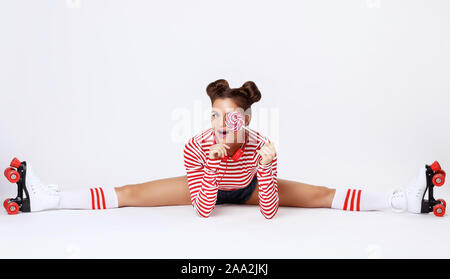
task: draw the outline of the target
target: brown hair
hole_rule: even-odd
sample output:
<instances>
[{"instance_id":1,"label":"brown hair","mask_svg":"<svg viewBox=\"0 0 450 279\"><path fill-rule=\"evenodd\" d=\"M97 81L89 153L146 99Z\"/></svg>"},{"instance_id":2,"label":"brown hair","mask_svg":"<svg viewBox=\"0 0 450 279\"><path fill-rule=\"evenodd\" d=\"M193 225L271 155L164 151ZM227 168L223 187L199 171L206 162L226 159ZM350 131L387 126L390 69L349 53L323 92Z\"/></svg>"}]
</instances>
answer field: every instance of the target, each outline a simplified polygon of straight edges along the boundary
<instances>
[{"instance_id":1,"label":"brown hair","mask_svg":"<svg viewBox=\"0 0 450 279\"><path fill-rule=\"evenodd\" d=\"M240 107L245 111L250 108L253 103L258 102L261 98L261 94L255 83L252 81L248 81L243 84L240 88L230 88L228 82L222 78L211 83L207 86L206 91L211 100L211 105L217 98L230 98Z\"/></svg>"}]
</instances>

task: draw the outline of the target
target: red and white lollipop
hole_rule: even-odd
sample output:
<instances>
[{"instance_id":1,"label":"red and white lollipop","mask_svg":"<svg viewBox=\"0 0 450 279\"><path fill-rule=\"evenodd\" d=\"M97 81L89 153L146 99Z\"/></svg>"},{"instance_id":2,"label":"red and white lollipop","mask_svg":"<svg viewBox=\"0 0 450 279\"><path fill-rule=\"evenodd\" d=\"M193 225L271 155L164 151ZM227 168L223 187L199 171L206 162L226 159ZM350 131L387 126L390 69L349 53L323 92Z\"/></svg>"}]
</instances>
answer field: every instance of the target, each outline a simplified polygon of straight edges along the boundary
<instances>
[{"instance_id":1,"label":"red and white lollipop","mask_svg":"<svg viewBox=\"0 0 450 279\"><path fill-rule=\"evenodd\" d=\"M266 140L254 132L247 128L243 125L244 123L243 116L239 113L234 111L232 112L228 112L226 115L225 123L228 129L229 129L236 132L240 130L243 128L251 133L263 141L266 142Z\"/></svg>"},{"instance_id":2,"label":"red and white lollipop","mask_svg":"<svg viewBox=\"0 0 450 279\"><path fill-rule=\"evenodd\" d=\"M226 120L225 120L227 128L235 132L241 130L241 129L243 125L243 119L242 115L237 112L228 112L226 116Z\"/></svg>"}]
</instances>

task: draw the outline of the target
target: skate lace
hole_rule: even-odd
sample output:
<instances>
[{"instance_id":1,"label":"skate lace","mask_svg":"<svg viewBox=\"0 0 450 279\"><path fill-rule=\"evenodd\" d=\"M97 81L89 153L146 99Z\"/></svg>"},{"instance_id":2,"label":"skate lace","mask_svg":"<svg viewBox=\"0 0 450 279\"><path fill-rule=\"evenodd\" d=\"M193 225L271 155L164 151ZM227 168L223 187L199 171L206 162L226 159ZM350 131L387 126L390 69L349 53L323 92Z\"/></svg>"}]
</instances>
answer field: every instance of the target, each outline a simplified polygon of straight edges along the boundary
<instances>
[{"instance_id":1,"label":"skate lace","mask_svg":"<svg viewBox=\"0 0 450 279\"><path fill-rule=\"evenodd\" d=\"M59 190L57 185L53 184L44 184L39 180L35 180L30 183L31 189L30 189L33 193L34 194L38 194L36 193L54 196L59 194Z\"/></svg>"},{"instance_id":2,"label":"skate lace","mask_svg":"<svg viewBox=\"0 0 450 279\"><path fill-rule=\"evenodd\" d=\"M405 192L403 188L397 187L391 191L390 203L391 209L395 212L399 213L404 212L407 210L407 201L406 197L404 197L405 203L400 209L393 206L392 202L394 198L397 198L402 195L405 195Z\"/></svg>"},{"instance_id":3,"label":"skate lace","mask_svg":"<svg viewBox=\"0 0 450 279\"><path fill-rule=\"evenodd\" d=\"M51 196L55 196L59 195L59 190L57 185L55 184L44 184L40 179L38 176L36 176L31 166L31 164L28 165L27 181L27 185L28 191L30 191L35 195L43 194L46 195Z\"/></svg>"}]
</instances>

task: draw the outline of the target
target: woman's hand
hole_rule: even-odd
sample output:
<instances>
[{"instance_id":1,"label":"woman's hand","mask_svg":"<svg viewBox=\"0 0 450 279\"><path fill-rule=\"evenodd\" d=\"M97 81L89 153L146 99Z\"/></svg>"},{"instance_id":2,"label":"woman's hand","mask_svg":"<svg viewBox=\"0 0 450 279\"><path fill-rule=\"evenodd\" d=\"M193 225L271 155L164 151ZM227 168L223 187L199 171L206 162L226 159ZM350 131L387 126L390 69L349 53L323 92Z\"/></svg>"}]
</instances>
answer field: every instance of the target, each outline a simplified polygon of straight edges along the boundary
<instances>
[{"instance_id":1,"label":"woman's hand","mask_svg":"<svg viewBox=\"0 0 450 279\"><path fill-rule=\"evenodd\" d=\"M230 147L226 144L222 143L218 143L218 144L213 145L210 147L209 154L209 158L212 159L216 159L223 158L227 153L226 149L230 149Z\"/></svg>"},{"instance_id":2,"label":"woman's hand","mask_svg":"<svg viewBox=\"0 0 450 279\"><path fill-rule=\"evenodd\" d=\"M267 143L259 150L257 150L257 152L262 158L260 162L261 165L265 165L269 164L273 160L276 155L276 152L274 144L271 142L272 143Z\"/></svg>"}]
</instances>

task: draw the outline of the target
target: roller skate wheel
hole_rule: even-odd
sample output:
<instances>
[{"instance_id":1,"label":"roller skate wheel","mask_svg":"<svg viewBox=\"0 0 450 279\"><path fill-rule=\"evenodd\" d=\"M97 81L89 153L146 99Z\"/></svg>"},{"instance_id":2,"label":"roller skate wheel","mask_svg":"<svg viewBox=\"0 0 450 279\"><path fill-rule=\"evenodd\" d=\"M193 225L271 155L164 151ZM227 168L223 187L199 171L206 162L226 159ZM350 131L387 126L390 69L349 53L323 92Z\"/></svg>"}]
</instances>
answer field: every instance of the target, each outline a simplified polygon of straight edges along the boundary
<instances>
[{"instance_id":1,"label":"roller skate wheel","mask_svg":"<svg viewBox=\"0 0 450 279\"><path fill-rule=\"evenodd\" d=\"M8 173L10 170L14 170L15 169L8 167L10 168L6 168L4 172L4 176L7 177L8 177Z\"/></svg>"},{"instance_id":2,"label":"roller skate wheel","mask_svg":"<svg viewBox=\"0 0 450 279\"><path fill-rule=\"evenodd\" d=\"M6 210L7 205L11 199L10 200L9 198L5 200L3 204L3 205Z\"/></svg>"},{"instance_id":3,"label":"roller skate wheel","mask_svg":"<svg viewBox=\"0 0 450 279\"><path fill-rule=\"evenodd\" d=\"M14 157L11 162L10 165L12 167L17 168L15 169L19 168L21 164L20 160L19 160L15 157Z\"/></svg>"},{"instance_id":4,"label":"roller skate wheel","mask_svg":"<svg viewBox=\"0 0 450 279\"><path fill-rule=\"evenodd\" d=\"M440 202L446 209L446 201L443 199L438 199L437 201Z\"/></svg>"},{"instance_id":5,"label":"roller skate wheel","mask_svg":"<svg viewBox=\"0 0 450 279\"><path fill-rule=\"evenodd\" d=\"M6 177L11 183L15 183L20 180L20 175L15 169L11 168L7 168L4 173Z\"/></svg>"},{"instance_id":6,"label":"roller skate wheel","mask_svg":"<svg viewBox=\"0 0 450 279\"><path fill-rule=\"evenodd\" d=\"M441 167L440 164L436 161L435 161L431 164L430 168L435 172L439 171L440 169L441 171Z\"/></svg>"},{"instance_id":7,"label":"roller skate wheel","mask_svg":"<svg viewBox=\"0 0 450 279\"><path fill-rule=\"evenodd\" d=\"M18 213L19 209L20 209L18 204L15 202L11 202L7 204L6 209L8 213L8 214L13 215Z\"/></svg>"},{"instance_id":8,"label":"roller skate wheel","mask_svg":"<svg viewBox=\"0 0 450 279\"><path fill-rule=\"evenodd\" d=\"M438 217L442 217L445 213L445 208L442 204L438 204L433 207L433 211L434 215Z\"/></svg>"},{"instance_id":9,"label":"roller skate wheel","mask_svg":"<svg viewBox=\"0 0 450 279\"><path fill-rule=\"evenodd\" d=\"M437 172L439 173L436 173L433 177L432 181L434 185L440 187L438 186L442 186L445 182L445 174L441 172Z\"/></svg>"}]
</instances>

